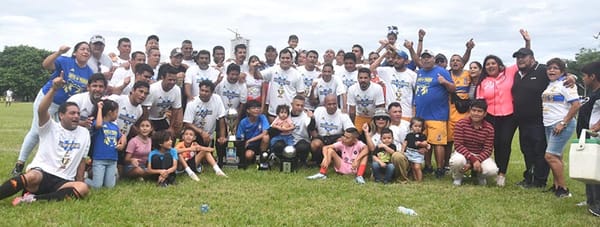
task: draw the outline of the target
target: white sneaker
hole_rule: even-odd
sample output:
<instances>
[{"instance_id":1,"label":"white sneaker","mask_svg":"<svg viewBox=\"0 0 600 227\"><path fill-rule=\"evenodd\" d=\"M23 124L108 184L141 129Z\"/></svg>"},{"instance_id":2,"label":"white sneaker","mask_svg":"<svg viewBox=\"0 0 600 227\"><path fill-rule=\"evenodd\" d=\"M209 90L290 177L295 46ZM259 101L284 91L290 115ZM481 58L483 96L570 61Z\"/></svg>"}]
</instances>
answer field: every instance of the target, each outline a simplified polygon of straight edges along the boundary
<instances>
[{"instance_id":1,"label":"white sneaker","mask_svg":"<svg viewBox=\"0 0 600 227\"><path fill-rule=\"evenodd\" d=\"M456 186L460 186L462 183L462 179L454 179L453 181L453 185Z\"/></svg>"},{"instance_id":2,"label":"white sneaker","mask_svg":"<svg viewBox=\"0 0 600 227\"><path fill-rule=\"evenodd\" d=\"M589 205L587 204L587 200L585 201L583 201L576 204L576 206L581 207Z\"/></svg>"},{"instance_id":3,"label":"white sneaker","mask_svg":"<svg viewBox=\"0 0 600 227\"><path fill-rule=\"evenodd\" d=\"M359 184L364 184L366 183L363 177L364 176L357 176L355 179L356 183Z\"/></svg>"},{"instance_id":4,"label":"white sneaker","mask_svg":"<svg viewBox=\"0 0 600 227\"><path fill-rule=\"evenodd\" d=\"M504 187L505 185L505 180L506 180L505 176L498 175L496 179L496 182L499 187Z\"/></svg>"},{"instance_id":5,"label":"white sneaker","mask_svg":"<svg viewBox=\"0 0 600 227\"><path fill-rule=\"evenodd\" d=\"M222 171L218 171L214 173L218 176L227 177L225 178L229 177Z\"/></svg>"},{"instance_id":6,"label":"white sneaker","mask_svg":"<svg viewBox=\"0 0 600 227\"><path fill-rule=\"evenodd\" d=\"M187 174L195 181L200 181L200 180L196 174L194 173L190 173L192 174Z\"/></svg>"},{"instance_id":7,"label":"white sneaker","mask_svg":"<svg viewBox=\"0 0 600 227\"><path fill-rule=\"evenodd\" d=\"M321 173L318 173L307 177L307 179L311 180L320 179L327 179L327 176Z\"/></svg>"}]
</instances>

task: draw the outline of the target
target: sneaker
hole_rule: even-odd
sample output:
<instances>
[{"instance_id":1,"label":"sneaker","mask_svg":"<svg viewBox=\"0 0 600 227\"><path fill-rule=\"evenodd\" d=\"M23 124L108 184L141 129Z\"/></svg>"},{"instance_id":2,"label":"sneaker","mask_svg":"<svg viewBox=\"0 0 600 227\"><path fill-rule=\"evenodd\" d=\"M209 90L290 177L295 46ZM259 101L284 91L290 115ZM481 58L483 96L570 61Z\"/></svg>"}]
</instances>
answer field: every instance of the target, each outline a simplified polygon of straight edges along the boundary
<instances>
[{"instance_id":1,"label":"sneaker","mask_svg":"<svg viewBox=\"0 0 600 227\"><path fill-rule=\"evenodd\" d=\"M453 181L453 185L456 186L460 186L462 183L462 179L454 179Z\"/></svg>"},{"instance_id":2,"label":"sneaker","mask_svg":"<svg viewBox=\"0 0 600 227\"><path fill-rule=\"evenodd\" d=\"M589 207L588 210L591 214L597 217L600 217L600 207L596 206L597 207Z\"/></svg>"},{"instance_id":3,"label":"sneaker","mask_svg":"<svg viewBox=\"0 0 600 227\"><path fill-rule=\"evenodd\" d=\"M18 176L23 173L24 164L20 163L16 163L15 166L11 172L12 177L14 177Z\"/></svg>"},{"instance_id":4,"label":"sneaker","mask_svg":"<svg viewBox=\"0 0 600 227\"><path fill-rule=\"evenodd\" d=\"M308 177L306 178L310 180L321 179L327 179L327 176L321 173L317 173L317 174L312 175Z\"/></svg>"},{"instance_id":5,"label":"sneaker","mask_svg":"<svg viewBox=\"0 0 600 227\"><path fill-rule=\"evenodd\" d=\"M567 188L559 187L556 190L555 195L556 197L561 198L567 198L572 197L572 195Z\"/></svg>"},{"instance_id":6,"label":"sneaker","mask_svg":"<svg viewBox=\"0 0 600 227\"><path fill-rule=\"evenodd\" d=\"M187 174L195 181L200 181L199 177L194 173L190 173L192 174Z\"/></svg>"},{"instance_id":7,"label":"sneaker","mask_svg":"<svg viewBox=\"0 0 600 227\"><path fill-rule=\"evenodd\" d=\"M222 171L218 171L214 173L218 176L225 177L227 178L228 176Z\"/></svg>"},{"instance_id":8,"label":"sneaker","mask_svg":"<svg viewBox=\"0 0 600 227\"><path fill-rule=\"evenodd\" d=\"M482 175L483 176L478 176L478 184L483 186L487 185L487 179Z\"/></svg>"},{"instance_id":9,"label":"sneaker","mask_svg":"<svg viewBox=\"0 0 600 227\"><path fill-rule=\"evenodd\" d=\"M357 176L355 179L356 183L360 184L364 184L366 183L363 177L364 176Z\"/></svg>"},{"instance_id":10,"label":"sneaker","mask_svg":"<svg viewBox=\"0 0 600 227\"><path fill-rule=\"evenodd\" d=\"M506 186L505 185L505 183L506 179L505 176L498 175L496 179L497 186L502 187Z\"/></svg>"},{"instance_id":11,"label":"sneaker","mask_svg":"<svg viewBox=\"0 0 600 227\"><path fill-rule=\"evenodd\" d=\"M26 192L23 196L19 197L15 197L12 202L12 205L15 206L16 206L23 203L31 203L35 201L36 201L35 196L35 195L28 192Z\"/></svg>"},{"instance_id":12,"label":"sneaker","mask_svg":"<svg viewBox=\"0 0 600 227\"><path fill-rule=\"evenodd\" d=\"M437 178L442 178L445 174L445 170L442 168L438 168L435 172L436 179Z\"/></svg>"},{"instance_id":13,"label":"sneaker","mask_svg":"<svg viewBox=\"0 0 600 227\"><path fill-rule=\"evenodd\" d=\"M425 174L430 174L434 172L433 168L429 166L426 166L426 167L422 169L422 173Z\"/></svg>"}]
</instances>

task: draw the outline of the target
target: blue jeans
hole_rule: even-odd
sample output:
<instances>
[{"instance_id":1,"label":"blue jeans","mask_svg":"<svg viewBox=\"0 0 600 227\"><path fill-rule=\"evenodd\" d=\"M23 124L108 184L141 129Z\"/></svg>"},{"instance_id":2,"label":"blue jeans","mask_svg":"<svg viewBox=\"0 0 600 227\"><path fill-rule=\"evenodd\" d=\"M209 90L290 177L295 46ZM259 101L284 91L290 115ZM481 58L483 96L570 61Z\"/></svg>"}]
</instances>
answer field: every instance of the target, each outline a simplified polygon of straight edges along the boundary
<instances>
[{"instance_id":1,"label":"blue jeans","mask_svg":"<svg viewBox=\"0 0 600 227\"><path fill-rule=\"evenodd\" d=\"M383 178L383 182L386 183L392 182L391 181L394 173L395 167L391 162L387 163L385 167L382 167L378 162L374 161L372 163L373 174L376 182L377 181L381 181L382 179L382 172L385 171L385 174Z\"/></svg>"},{"instance_id":2,"label":"blue jeans","mask_svg":"<svg viewBox=\"0 0 600 227\"><path fill-rule=\"evenodd\" d=\"M84 180L87 184L94 188L99 188L103 186L110 188L114 187L116 183L117 171L117 160L93 160L92 165L92 172L93 178Z\"/></svg>"}]
</instances>

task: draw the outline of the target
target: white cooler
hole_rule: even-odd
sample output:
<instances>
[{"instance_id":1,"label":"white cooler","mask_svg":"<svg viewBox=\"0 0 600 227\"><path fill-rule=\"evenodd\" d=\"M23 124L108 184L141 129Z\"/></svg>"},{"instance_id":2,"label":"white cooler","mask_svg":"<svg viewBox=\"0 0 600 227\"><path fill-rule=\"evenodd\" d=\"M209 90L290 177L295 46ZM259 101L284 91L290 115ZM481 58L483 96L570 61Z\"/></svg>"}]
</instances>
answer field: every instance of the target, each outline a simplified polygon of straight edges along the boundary
<instances>
[{"instance_id":1,"label":"white cooler","mask_svg":"<svg viewBox=\"0 0 600 227\"><path fill-rule=\"evenodd\" d=\"M570 147L569 156L569 178L591 184L600 184L600 141L598 138L586 139L586 133L590 132L587 130L582 130L579 140L573 140Z\"/></svg>"}]
</instances>

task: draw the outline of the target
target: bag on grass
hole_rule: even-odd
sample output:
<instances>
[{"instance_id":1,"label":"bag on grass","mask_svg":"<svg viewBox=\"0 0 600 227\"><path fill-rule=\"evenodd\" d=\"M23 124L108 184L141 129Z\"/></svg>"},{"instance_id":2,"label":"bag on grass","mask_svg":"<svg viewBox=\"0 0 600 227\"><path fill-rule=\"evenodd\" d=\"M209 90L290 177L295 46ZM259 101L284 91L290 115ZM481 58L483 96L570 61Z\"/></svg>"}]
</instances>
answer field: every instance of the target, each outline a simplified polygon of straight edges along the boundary
<instances>
[{"instance_id":1,"label":"bag on grass","mask_svg":"<svg viewBox=\"0 0 600 227\"><path fill-rule=\"evenodd\" d=\"M596 138L586 139L586 133L592 132L583 128L579 139L573 139L569 151L569 174L570 178L590 184L600 184L600 139Z\"/></svg>"}]
</instances>

